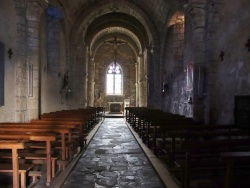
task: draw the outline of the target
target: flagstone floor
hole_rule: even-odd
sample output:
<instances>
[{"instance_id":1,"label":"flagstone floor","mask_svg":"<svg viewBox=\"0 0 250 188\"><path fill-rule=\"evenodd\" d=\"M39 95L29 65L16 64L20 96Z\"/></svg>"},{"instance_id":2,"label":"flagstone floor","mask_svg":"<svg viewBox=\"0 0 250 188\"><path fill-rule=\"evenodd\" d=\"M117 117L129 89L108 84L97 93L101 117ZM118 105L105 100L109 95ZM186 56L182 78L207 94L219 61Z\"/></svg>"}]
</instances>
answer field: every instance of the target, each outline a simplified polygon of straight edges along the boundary
<instances>
[{"instance_id":1,"label":"flagstone floor","mask_svg":"<svg viewBox=\"0 0 250 188\"><path fill-rule=\"evenodd\" d=\"M102 121L97 124L87 137L87 147L82 152L75 155L65 170L58 172L56 176L52 181L50 187L57 188L105 188L180 188L170 173L165 166L142 141L136 132L132 129L130 125L126 123L123 115L106 114ZM44 174L35 185L28 186L28 188L46 188L46 169L43 169Z\"/></svg>"},{"instance_id":2,"label":"flagstone floor","mask_svg":"<svg viewBox=\"0 0 250 188\"><path fill-rule=\"evenodd\" d=\"M164 188L165 186L162 182L138 143L126 124L124 118L106 118L99 128L89 144L85 152L80 157L75 166L68 176L62 187L63 188L72 188L76 187L91 188L102 188L106 187L119 188Z\"/></svg>"}]
</instances>

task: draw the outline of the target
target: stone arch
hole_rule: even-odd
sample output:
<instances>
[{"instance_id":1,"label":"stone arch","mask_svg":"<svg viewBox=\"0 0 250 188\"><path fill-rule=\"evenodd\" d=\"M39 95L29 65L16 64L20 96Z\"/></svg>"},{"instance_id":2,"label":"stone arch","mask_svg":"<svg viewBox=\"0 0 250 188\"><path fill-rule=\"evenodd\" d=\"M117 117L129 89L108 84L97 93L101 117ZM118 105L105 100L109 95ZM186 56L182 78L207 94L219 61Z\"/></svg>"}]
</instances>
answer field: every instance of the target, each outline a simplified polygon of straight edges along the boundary
<instances>
[{"instance_id":1,"label":"stone arch","mask_svg":"<svg viewBox=\"0 0 250 188\"><path fill-rule=\"evenodd\" d=\"M183 12L179 11L177 11L172 17L169 22L168 25L168 27L170 27L172 26L174 30L174 42L173 46L174 50L173 49L174 55L175 57L178 62L178 63L180 67L183 62L183 56L184 46L184 42L185 22L185 17Z\"/></svg>"},{"instance_id":2,"label":"stone arch","mask_svg":"<svg viewBox=\"0 0 250 188\"><path fill-rule=\"evenodd\" d=\"M101 32L97 33L95 37L94 37L90 46L90 50L91 50L94 57L95 53L98 49L103 43L104 40L112 40L114 37L115 36L121 40L126 41L129 46L133 49L135 56L137 56L142 53L142 48L138 38L131 32L126 29L116 27L118 28L111 28L112 32L109 32L109 29L102 30Z\"/></svg>"},{"instance_id":3,"label":"stone arch","mask_svg":"<svg viewBox=\"0 0 250 188\"><path fill-rule=\"evenodd\" d=\"M72 43L77 43L79 37L85 36L86 31L91 22L97 18L105 14L115 12L123 13L131 16L138 19L143 25L147 32L149 42L146 46L158 46L159 42L159 39L157 35L157 31L155 30L155 26L152 22L150 18L140 9L129 2L124 0L122 0L118 2L114 2L110 0L104 0L99 3L97 3L84 12L75 23L73 27L71 35L73 40ZM119 9L111 8L112 7L119 7Z\"/></svg>"},{"instance_id":4,"label":"stone arch","mask_svg":"<svg viewBox=\"0 0 250 188\"><path fill-rule=\"evenodd\" d=\"M160 104L160 90L158 89L160 86L160 56L159 58L160 50L160 41L156 25L153 23L151 18L141 9L128 1L123 0L116 2L109 0L103 0L91 6L84 10L82 15L75 21L70 34L71 38L71 48L75 45L80 43L80 41L84 41L86 34L87 30L92 23L99 18L102 18L108 15L114 14L125 15L122 18L125 25L124 28L125 28L133 32L131 25L131 18L139 23L140 23L141 27L145 34L141 35L139 31L137 37L143 39L140 41L146 41L142 49L142 54L145 53L149 54L148 58L145 62L147 68L155 71L148 71L145 73L147 78L145 81L147 86L149 82L151 92L144 91L147 93L148 101L156 101L148 104L148 106L154 107L158 107ZM124 27L121 25L117 25L110 23L95 22L97 27L101 23L102 25L101 29L105 29L111 27ZM89 50L89 44L85 43L86 46ZM92 54L88 53L88 55L91 59ZM89 62L89 57L87 57L86 62ZM157 91L159 92L153 92L153 90ZM138 33L134 33L135 35ZM116 23L119 24L119 22Z\"/></svg>"},{"instance_id":5,"label":"stone arch","mask_svg":"<svg viewBox=\"0 0 250 188\"><path fill-rule=\"evenodd\" d=\"M144 27L138 20L131 16L121 13L109 13L111 14L107 14L100 17L90 24L86 32L85 38L84 40L86 44L90 44L90 42L95 35L102 30L106 28L119 27L124 28L128 30L134 34L139 40L143 49L144 49L147 44L149 43L148 41L148 37L146 31Z\"/></svg>"},{"instance_id":6,"label":"stone arch","mask_svg":"<svg viewBox=\"0 0 250 188\"><path fill-rule=\"evenodd\" d=\"M166 70L167 74L167 77L174 76L172 75L177 73L177 74L183 70L184 62L183 63L184 58L184 54L185 26L185 17L184 12L180 11L176 11L171 17L171 19L169 21L166 25L167 26L166 29L167 30L164 37L163 49L163 53L162 59L163 59L162 63L162 67L161 74L163 78L163 74ZM172 48L174 57L174 59L176 62L173 69L175 69L175 71L174 73L170 73L164 68L165 63L166 55L165 51L170 42L167 36L168 36L170 32L173 32L173 41L171 41Z\"/></svg>"}]
</instances>

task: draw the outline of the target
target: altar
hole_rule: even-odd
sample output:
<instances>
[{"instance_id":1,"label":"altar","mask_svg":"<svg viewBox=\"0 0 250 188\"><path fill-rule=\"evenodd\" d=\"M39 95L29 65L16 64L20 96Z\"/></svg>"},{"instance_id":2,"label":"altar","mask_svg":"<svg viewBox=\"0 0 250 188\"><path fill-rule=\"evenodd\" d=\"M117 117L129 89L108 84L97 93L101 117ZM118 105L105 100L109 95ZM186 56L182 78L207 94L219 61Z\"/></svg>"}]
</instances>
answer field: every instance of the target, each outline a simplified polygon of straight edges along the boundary
<instances>
[{"instance_id":1,"label":"altar","mask_svg":"<svg viewBox=\"0 0 250 188\"><path fill-rule=\"evenodd\" d=\"M122 113L122 108L123 102L108 102L109 108L109 113Z\"/></svg>"}]
</instances>

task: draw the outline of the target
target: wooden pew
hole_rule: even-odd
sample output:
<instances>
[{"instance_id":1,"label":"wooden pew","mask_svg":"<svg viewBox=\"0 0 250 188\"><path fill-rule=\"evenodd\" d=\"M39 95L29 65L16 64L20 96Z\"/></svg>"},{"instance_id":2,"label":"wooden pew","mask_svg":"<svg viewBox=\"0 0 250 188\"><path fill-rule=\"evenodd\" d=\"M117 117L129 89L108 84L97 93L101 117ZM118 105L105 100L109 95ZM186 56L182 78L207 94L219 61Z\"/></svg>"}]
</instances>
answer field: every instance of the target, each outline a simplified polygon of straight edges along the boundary
<instances>
[{"instance_id":1,"label":"wooden pew","mask_svg":"<svg viewBox=\"0 0 250 188\"><path fill-rule=\"evenodd\" d=\"M177 121L171 121L169 122L165 122L165 124L153 124L153 131L151 130L153 132L148 133L152 140L153 149L160 146L160 148L156 148L161 150L163 146L164 146L166 141L166 137L169 136L168 132L179 131L207 131L211 130L215 131L224 130L239 130L232 125L214 125L206 126L202 124L192 124L187 122Z\"/></svg>"},{"instance_id":2,"label":"wooden pew","mask_svg":"<svg viewBox=\"0 0 250 188\"><path fill-rule=\"evenodd\" d=\"M250 139L242 136L249 136L249 133L242 131L205 131L201 132L185 133L188 138L195 136L198 140L191 140L187 139L181 143L181 147L185 150L185 161L183 164L174 159L176 164L182 169L184 176L183 182L185 188L190 188L190 182L191 170L194 168L204 169L209 168L209 169L213 168L217 168L223 165L221 162L219 165L219 156L218 158L220 152L230 151L245 150L249 150L249 143ZM209 159L209 157L216 158L216 164L210 164L202 163L203 165L199 167L195 164L191 163L193 157L197 157L197 151L198 153L198 157L202 156L201 158L205 159ZM220 139L215 139L212 137L218 137L219 135ZM201 140L202 137L205 137L204 140ZM206 154L206 156L202 155L200 154ZM221 138L224 137L224 139Z\"/></svg>"},{"instance_id":3,"label":"wooden pew","mask_svg":"<svg viewBox=\"0 0 250 188\"><path fill-rule=\"evenodd\" d=\"M195 136L194 134L200 134L199 136L203 136L201 134L205 134L204 136L210 136L207 131L203 132L205 130L224 130L228 131L233 130L237 130L231 125L227 125L207 126L201 125L189 123L190 122L183 123L186 121L178 121L177 119L174 121L170 120L166 121L158 121L158 119L157 119L152 123L145 124L149 127L146 128L147 132L146 131L146 136L150 136L150 132L152 135L152 126L154 127L153 136L153 140L152 138L154 145L156 142L157 138L159 138L159 133L161 134L160 138L164 141L163 145L167 144L166 143L166 137L170 138L169 147L169 153L170 167L174 168L173 167L175 161L176 145L177 144L176 139L178 138L183 140L187 139L187 133L190 133L190 131L196 131L193 135L189 134L188 138L194 138ZM231 132L226 134L228 136L248 135L248 133L240 131L240 132L236 133ZM225 133L226 132L220 132L214 133L209 133L214 135L215 136L225 136ZM174 134L174 133L170 131L175 131L173 130L177 131L182 130L181 135L180 132ZM184 133L183 130L188 130L188 132Z\"/></svg>"},{"instance_id":4,"label":"wooden pew","mask_svg":"<svg viewBox=\"0 0 250 188\"><path fill-rule=\"evenodd\" d=\"M71 127L65 126L60 124L56 125L54 125L48 124L50 125L42 124L24 123L0 123L0 132L23 132L44 133L51 133L60 134L61 138L61 148L62 160L66 160L68 155L66 152L66 136L68 136L68 140L69 144L70 144L72 140L71 135Z\"/></svg>"},{"instance_id":5,"label":"wooden pew","mask_svg":"<svg viewBox=\"0 0 250 188\"><path fill-rule=\"evenodd\" d=\"M25 188L26 186L26 172L32 168L34 166L29 164L23 165L20 166L18 162L18 150L20 149L24 149L25 147L25 141L17 140L0 140L0 150L11 149L12 153L11 152L12 158L12 163L11 165L7 164L0 164L0 172L12 172L13 176L13 188L18 188L20 187L19 182L19 173L21 173L21 188Z\"/></svg>"},{"instance_id":6,"label":"wooden pew","mask_svg":"<svg viewBox=\"0 0 250 188\"><path fill-rule=\"evenodd\" d=\"M140 136L143 139L147 138L146 140L152 139L151 140L154 146L161 142L161 147L165 146L168 147L170 155L170 163L172 167L175 162L179 163L175 160L176 148L177 145L182 152L181 155L185 160L184 166L180 167L185 169L183 173L184 174L183 180L184 180L183 184L186 188L190 186L190 175L191 171L194 167L191 162L191 158L200 156L196 154L197 149L202 151L205 150L208 152L212 151L211 157L216 157L219 163L219 158L218 156L220 152L224 151L239 150L242 154L245 150L250 151L248 144L249 140L248 140L243 137L250 137L249 133L242 131L237 130L236 128L231 125L206 126L201 123L197 124L191 121L188 123L182 122L177 119L173 120L161 117L168 116L168 113L165 114L159 110L154 110L145 108L129 107L125 108L126 112L126 119ZM221 159L225 159L229 156L224 155ZM217 139L215 137L223 137L223 140ZM232 153L230 153L230 161L232 159ZM169 114L169 116L178 117L174 115ZM236 139L233 137L240 137L241 139ZM180 119L186 119L180 116ZM191 141L188 145L187 141ZM217 152L213 154L213 150ZM227 185L231 184L228 181ZM180 140L177 143L176 140ZM192 143L194 140L196 143ZM229 147L227 146L233 144ZM199 144L203 144L199 146ZM241 145L243 145L243 149Z\"/></svg>"},{"instance_id":7,"label":"wooden pew","mask_svg":"<svg viewBox=\"0 0 250 188\"><path fill-rule=\"evenodd\" d=\"M80 149L82 150L86 142L84 138L84 135L85 119L80 117L70 117L53 116L49 117L45 117L39 120L31 120L32 123L37 123L41 122L43 124L52 124L54 127L54 124L63 123L63 125L68 126L72 125L77 127L79 130L79 141Z\"/></svg>"},{"instance_id":8,"label":"wooden pew","mask_svg":"<svg viewBox=\"0 0 250 188\"><path fill-rule=\"evenodd\" d=\"M225 184L225 188L231 188L232 186L233 168L238 166L239 164L249 168L250 166L250 150L248 151L244 151L226 152L221 152L220 154L220 158L221 162L225 163L226 165L226 169Z\"/></svg>"},{"instance_id":9,"label":"wooden pew","mask_svg":"<svg viewBox=\"0 0 250 188\"><path fill-rule=\"evenodd\" d=\"M51 158L51 143L56 140L56 138L55 134L37 133L30 133L20 132L18 133L0 133L0 140L16 140L17 138L21 140L34 141L42 142L46 142L46 161L47 171L46 176L47 174L47 180L46 185L50 185L52 179L52 175Z\"/></svg>"},{"instance_id":10,"label":"wooden pew","mask_svg":"<svg viewBox=\"0 0 250 188\"><path fill-rule=\"evenodd\" d=\"M48 113L45 113L40 116L40 120L41 119L49 117L53 117L57 116L64 117L80 117L85 119L85 126L90 128L88 129L90 129L94 126L93 125L99 122L98 113L98 108L89 108L87 109L68 110L65 110Z\"/></svg>"},{"instance_id":11,"label":"wooden pew","mask_svg":"<svg viewBox=\"0 0 250 188\"><path fill-rule=\"evenodd\" d=\"M166 131L167 130L162 128L173 127L176 129L174 130L178 130L178 127L183 126L187 127L186 128L186 129L191 126L197 126L201 127L201 125L197 125L193 123L194 122L189 119L188 119L181 117L171 117L171 118L160 121L155 120L153 121L148 122L144 125L143 126L143 131L142 138L144 138L146 143L147 143L148 147L152 146L154 148L156 143L156 139L157 135L162 134L162 131Z\"/></svg>"},{"instance_id":12,"label":"wooden pew","mask_svg":"<svg viewBox=\"0 0 250 188\"><path fill-rule=\"evenodd\" d=\"M72 143L72 147L73 147L70 151L70 157L74 156L73 155L74 150L77 150L77 147L80 147L80 152L86 144L86 138L84 138L84 134L82 121L78 121L64 120L63 121L56 119L52 119L48 120L44 119L32 119L29 123L41 125L40 124L51 126L53 127L57 126L62 127L66 127L70 129L71 131L71 138L69 139Z\"/></svg>"},{"instance_id":13,"label":"wooden pew","mask_svg":"<svg viewBox=\"0 0 250 188\"><path fill-rule=\"evenodd\" d=\"M60 144L59 149L61 149L61 153L62 155L60 161L58 155L53 155L51 156L52 164L52 179L55 175L55 163L56 161L58 165L60 168L58 169L65 169L66 166L70 160L73 155L73 150L72 133L71 135L72 129L76 129L76 124L71 122L72 123L68 124L61 122L50 122L52 121L47 122L47 125L44 121L43 124L40 119L38 122L34 123L0 123L0 133L1 131L8 132L13 132L20 131L39 133L52 133L59 134L61 135L60 140L60 142L56 141ZM36 154L37 155L28 155L24 158L29 159L36 159L45 160L46 156ZM38 144L31 143L33 144L29 147L36 148L45 148L47 147L43 143L38 146L36 145ZM53 143L53 147L57 149L56 143ZM79 140L79 136L75 139ZM66 142L66 135L68 139Z\"/></svg>"}]
</instances>

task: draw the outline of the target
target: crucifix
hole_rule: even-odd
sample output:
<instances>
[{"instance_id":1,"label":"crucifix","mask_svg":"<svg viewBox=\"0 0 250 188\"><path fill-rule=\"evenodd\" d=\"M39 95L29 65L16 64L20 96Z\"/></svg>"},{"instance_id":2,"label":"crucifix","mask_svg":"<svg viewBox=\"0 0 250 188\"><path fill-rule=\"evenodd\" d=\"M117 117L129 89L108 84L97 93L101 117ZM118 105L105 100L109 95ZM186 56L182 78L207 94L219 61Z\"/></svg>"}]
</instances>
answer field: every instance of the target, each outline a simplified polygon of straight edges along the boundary
<instances>
[{"instance_id":1,"label":"crucifix","mask_svg":"<svg viewBox=\"0 0 250 188\"><path fill-rule=\"evenodd\" d=\"M221 61L225 60L224 59L224 55L225 55L224 51L221 51L220 56Z\"/></svg>"},{"instance_id":2,"label":"crucifix","mask_svg":"<svg viewBox=\"0 0 250 188\"><path fill-rule=\"evenodd\" d=\"M117 46L123 44L127 44L127 42L119 41L118 41L116 36L115 35L114 40L110 41L105 41L102 43L107 44L112 44L114 48L114 63L113 70L115 73L116 67L116 66L117 60L116 62L117 58L116 60L117 56Z\"/></svg>"},{"instance_id":3,"label":"crucifix","mask_svg":"<svg viewBox=\"0 0 250 188\"><path fill-rule=\"evenodd\" d=\"M250 50L250 39L248 39L247 43L245 45L248 49L249 52Z\"/></svg>"},{"instance_id":4,"label":"crucifix","mask_svg":"<svg viewBox=\"0 0 250 188\"><path fill-rule=\"evenodd\" d=\"M10 60L13 54L12 48L9 48L8 52L9 56L9 58Z\"/></svg>"}]
</instances>

